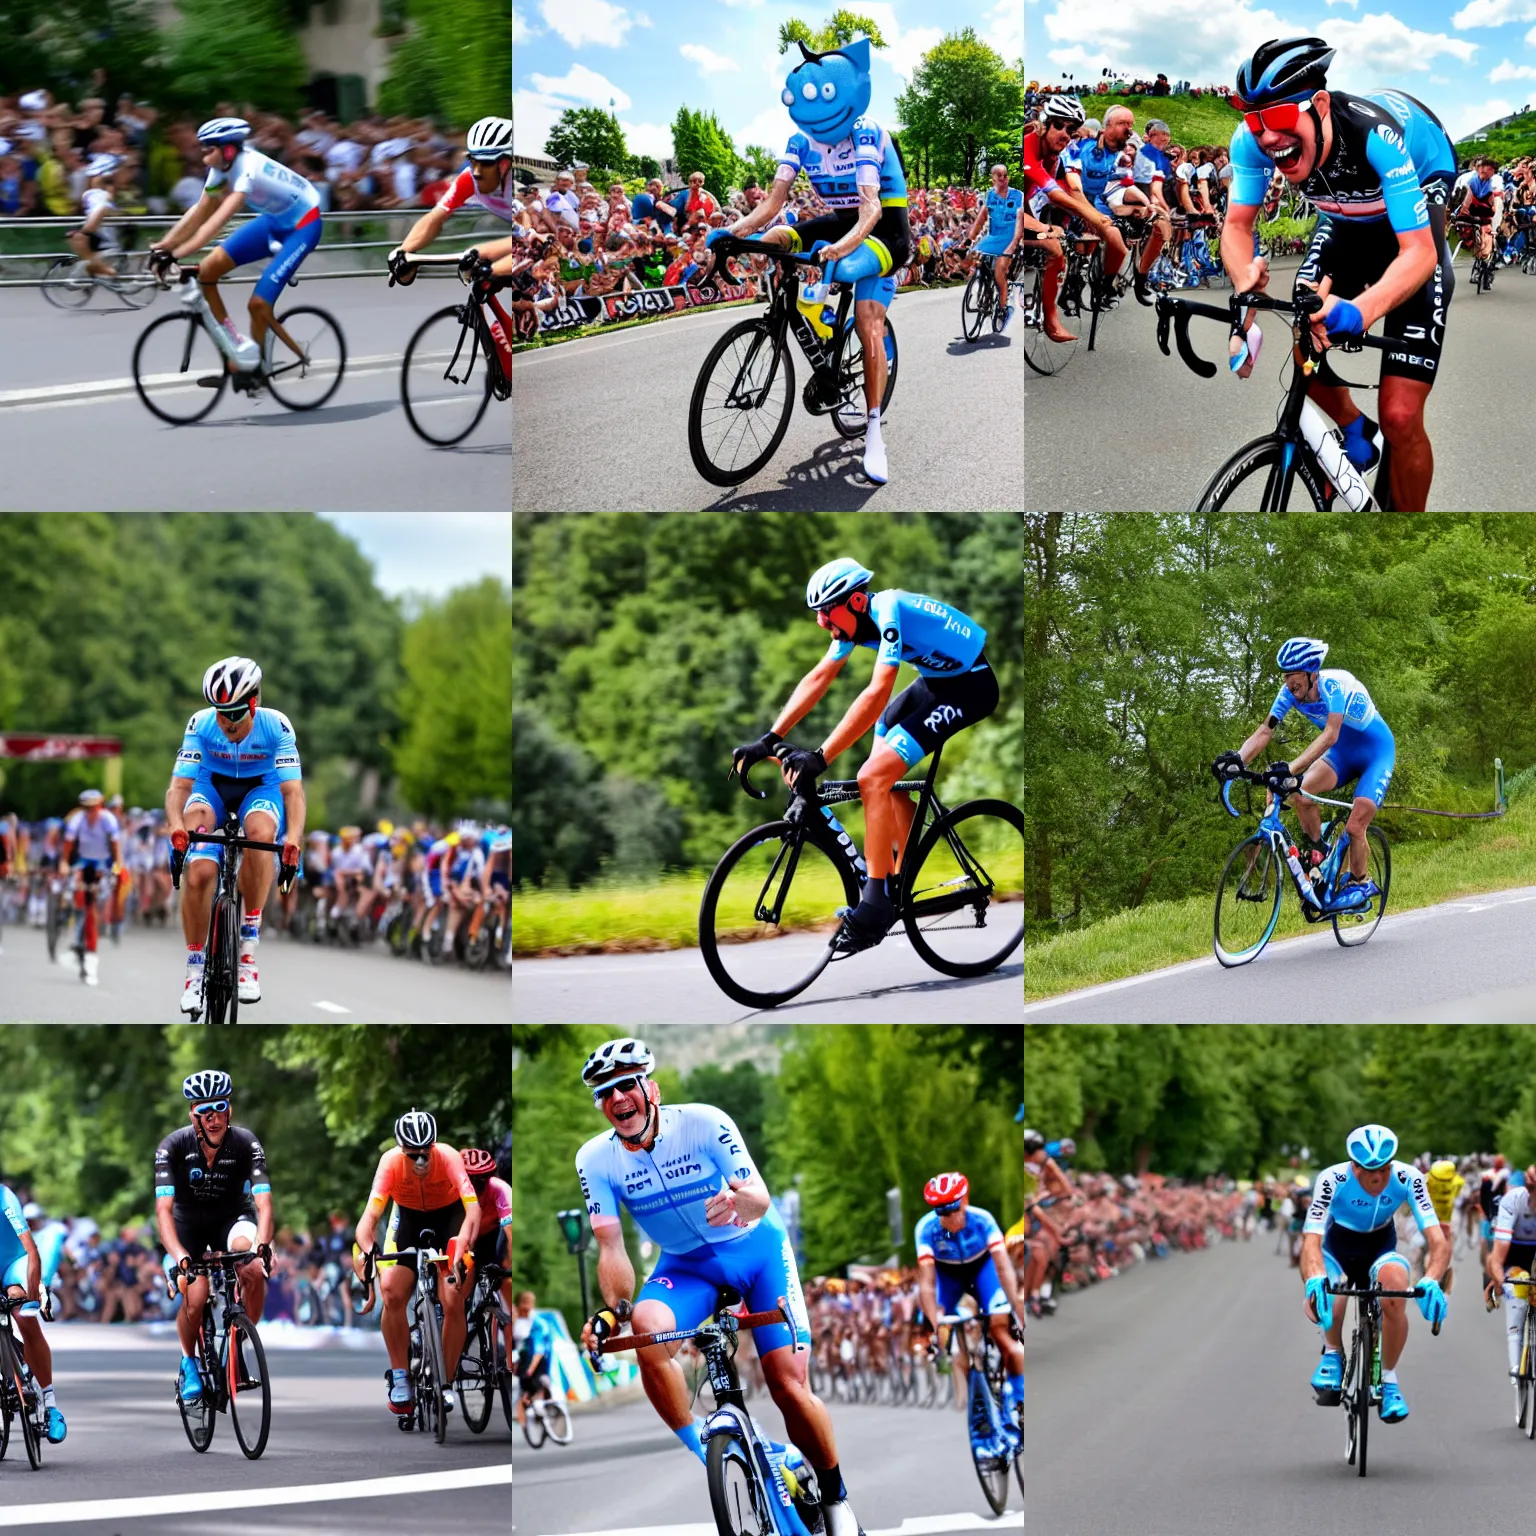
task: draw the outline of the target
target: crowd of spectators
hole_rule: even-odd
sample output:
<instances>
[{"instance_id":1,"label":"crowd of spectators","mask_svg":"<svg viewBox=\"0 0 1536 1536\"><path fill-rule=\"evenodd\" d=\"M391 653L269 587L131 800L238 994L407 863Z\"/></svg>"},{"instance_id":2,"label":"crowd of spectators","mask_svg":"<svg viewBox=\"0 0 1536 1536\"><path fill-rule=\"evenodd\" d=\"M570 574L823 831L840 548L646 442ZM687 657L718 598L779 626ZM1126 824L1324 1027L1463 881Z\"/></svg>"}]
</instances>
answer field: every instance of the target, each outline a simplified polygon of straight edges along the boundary
<instances>
[{"instance_id":1,"label":"crowd of spectators","mask_svg":"<svg viewBox=\"0 0 1536 1536\"><path fill-rule=\"evenodd\" d=\"M1065 79L1056 83L1033 80L1027 83L1025 94L1026 120L1033 117L1041 99L1048 95L1069 94L1085 99L1108 96L1177 96L1230 98L1232 89L1229 83L1214 83L1201 87L1187 81L1170 82L1166 74L1158 73L1154 78L1136 77L1123 77L1107 74L1092 82Z\"/></svg>"},{"instance_id":2,"label":"crowd of spectators","mask_svg":"<svg viewBox=\"0 0 1536 1536\"><path fill-rule=\"evenodd\" d=\"M589 167L579 162L558 172L548 185L525 187L513 201L514 237L526 241L528 255L519 268L518 305L547 313L565 300L690 284L707 272L705 241L712 230L728 227L757 207L767 193L755 180L718 194L708 189L704 172L693 171L684 186L669 189L657 178L633 194L618 180L601 189L589 181ZM974 261L966 248L965 233L975 216L978 194L972 187L930 188L909 188L909 211L917 282L926 285L967 276ZM824 215L828 210L802 178L776 222L793 224ZM755 281L767 264L766 258L730 258L725 263L729 281Z\"/></svg>"},{"instance_id":3,"label":"crowd of spectators","mask_svg":"<svg viewBox=\"0 0 1536 1536\"><path fill-rule=\"evenodd\" d=\"M86 164L96 155L113 155L119 162L112 176L115 207L123 214L181 214L199 199L207 176L195 137L199 119L164 114L151 104L123 95L90 94L71 104L39 89L0 98L0 217L78 215L86 182ZM435 202L464 161L463 136L444 133L428 119L366 114L346 125L316 109L302 111L297 121L223 102L211 103L205 116L244 116L252 123L251 147L297 171L317 187L322 213L425 208Z\"/></svg>"},{"instance_id":4,"label":"crowd of spectators","mask_svg":"<svg viewBox=\"0 0 1536 1536\"><path fill-rule=\"evenodd\" d=\"M54 1316L61 1321L103 1324L150 1322L172 1318L181 1303L170 1299L162 1266L166 1255L151 1222L123 1226L107 1233L89 1216L57 1217L41 1208L25 1184L8 1181L21 1202L30 1228L41 1249L50 1231L63 1227L63 1248L52 1290ZM309 1234L284 1226L274 1234L272 1271L263 1320L296 1322L300 1287L306 1282L319 1285L329 1265L332 1280L349 1272L354 1229L344 1213L333 1212L325 1229Z\"/></svg>"}]
</instances>

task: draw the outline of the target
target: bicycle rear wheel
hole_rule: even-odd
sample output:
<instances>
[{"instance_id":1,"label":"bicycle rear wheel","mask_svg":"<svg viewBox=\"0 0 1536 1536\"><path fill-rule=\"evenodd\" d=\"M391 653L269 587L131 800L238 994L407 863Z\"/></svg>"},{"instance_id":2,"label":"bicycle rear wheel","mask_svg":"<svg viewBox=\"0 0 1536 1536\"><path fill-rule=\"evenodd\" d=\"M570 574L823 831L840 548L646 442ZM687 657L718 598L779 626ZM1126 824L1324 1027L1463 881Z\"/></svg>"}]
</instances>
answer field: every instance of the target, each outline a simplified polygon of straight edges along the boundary
<instances>
[{"instance_id":1,"label":"bicycle rear wheel","mask_svg":"<svg viewBox=\"0 0 1536 1536\"><path fill-rule=\"evenodd\" d=\"M1390 847L1384 833L1373 824L1368 829L1368 875L1378 886L1383 894L1371 902L1371 909L1365 912L1337 914L1331 918L1336 941L1343 947L1354 947L1367 941L1375 931L1386 909L1391 878Z\"/></svg>"},{"instance_id":2,"label":"bicycle rear wheel","mask_svg":"<svg viewBox=\"0 0 1536 1536\"><path fill-rule=\"evenodd\" d=\"M1024 940L1024 852L1022 811L1005 801L989 799L966 802L936 820L925 835L905 886L904 926L915 951L929 966L951 977L974 977L995 971Z\"/></svg>"},{"instance_id":3,"label":"bicycle rear wheel","mask_svg":"<svg viewBox=\"0 0 1536 1536\"><path fill-rule=\"evenodd\" d=\"M264 339L263 354L267 386L278 403L295 412L311 412L327 402L340 386L346 367L346 344L339 326L327 312L313 306L294 306L276 317L275 323L283 329L290 341L285 341L271 328Z\"/></svg>"},{"instance_id":4,"label":"bicycle rear wheel","mask_svg":"<svg viewBox=\"0 0 1536 1536\"><path fill-rule=\"evenodd\" d=\"M44 271L41 284L43 297L55 307L66 310L77 310L89 304L95 288L94 279L85 271L84 264L71 255L56 257Z\"/></svg>"},{"instance_id":5,"label":"bicycle rear wheel","mask_svg":"<svg viewBox=\"0 0 1536 1536\"><path fill-rule=\"evenodd\" d=\"M1228 857L1218 884L1214 924L1214 954L1223 968L1233 968L1252 962L1268 943L1278 922L1284 869L1269 837L1257 832L1239 844Z\"/></svg>"}]
</instances>

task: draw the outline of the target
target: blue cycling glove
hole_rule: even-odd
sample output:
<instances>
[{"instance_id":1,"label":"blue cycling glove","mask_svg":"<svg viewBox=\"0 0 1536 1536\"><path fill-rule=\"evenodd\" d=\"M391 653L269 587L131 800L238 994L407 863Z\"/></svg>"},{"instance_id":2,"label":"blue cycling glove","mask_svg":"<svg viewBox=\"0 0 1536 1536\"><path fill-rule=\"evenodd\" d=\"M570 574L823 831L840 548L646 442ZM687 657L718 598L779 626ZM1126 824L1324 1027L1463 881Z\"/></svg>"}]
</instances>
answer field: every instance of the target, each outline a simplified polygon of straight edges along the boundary
<instances>
[{"instance_id":1,"label":"blue cycling glove","mask_svg":"<svg viewBox=\"0 0 1536 1536\"><path fill-rule=\"evenodd\" d=\"M1348 301L1338 300L1328 314L1325 320L1328 336L1361 336L1364 332L1363 317L1358 307Z\"/></svg>"}]
</instances>

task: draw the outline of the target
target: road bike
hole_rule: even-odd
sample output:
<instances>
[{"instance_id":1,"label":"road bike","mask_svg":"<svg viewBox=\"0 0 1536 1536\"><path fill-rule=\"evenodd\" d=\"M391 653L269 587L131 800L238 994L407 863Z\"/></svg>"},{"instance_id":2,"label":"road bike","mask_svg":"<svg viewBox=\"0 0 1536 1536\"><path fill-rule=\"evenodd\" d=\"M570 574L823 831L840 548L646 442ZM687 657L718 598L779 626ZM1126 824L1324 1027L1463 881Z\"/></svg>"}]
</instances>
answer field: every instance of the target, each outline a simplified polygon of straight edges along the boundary
<instances>
[{"instance_id":1,"label":"road bike","mask_svg":"<svg viewBox=\"0 0 1536 1536\"><path fill-rule=\"evenodd\" d=\"M189 425L209 415L228 386L234 393L254 397L265 389L289 411L310 412L325 404L340 386L348 354L341 327L329 313L313 305L294 305L275 315L263 340L260 361L251 372L233 371L229 336L215 319L194 267L180 267L180 311L159 317L139 336L132 357L133 382L140 398L153 415L171 425Z\"/></svg>"},{"instance_id":2,"label":"road bike","mask_svg":"<svg viewBox=\"0 0 1536 1536\"><path fill-rule=\"evenodd\" d=\"M1195 353L1189 334L1189 321L1196 317L1224 322L1233 336L1240 333L1246 310L1274 311L1292 317L1293 371L1274 431L1237 449L1207 482L1193 505L1194 512L1246 510L1269 512L1289 510L1293 499L1308 502L1316 510L1393 510L1390 489L1390 445L1383 442L1371 486L1346 455L1342 438L1306 394L1324 352L1314 341L1308 319L1322 309L1324 299L1306 289L1287 301L1259 293L1233 293L1224 308L1161 294L1156 301L1157 342L1164 355L1169 357L1169 335L1173 333L1181 359L1199 378L1214 378L1218 368ZM1368 348L1384 351L1396 344L1387 338L1366 335L1335 339L1327 349L1330 358Z\"/></svg>"},{"instance_id":3,"label":"road bike","mask_svg":"<svg viewBox=\"0 0 1536 1536\"><path fill-rule=\"evenodd\" d=\"M977 263L962 293L962 330L966 342L976 342L985 331L1000 332L1007 311L999 305L994 266L996 257L977 252ZM1006 288L1022 302L1024 290L1022 255L1026 242L1021 239L1010 260L1005 279Z\"/></svg>"},{"instance_id":4,"label":"road bike","mask_svg":"<svg viewBox=\"0 0 1536 1536\"><path fill-rule=\"evenodd\" d=\"M504 403L510 399L512 355L511 342L512 318L494 296L513 280L492 275L474 249L461 255L426 256L402 252L390 274L390 287L396 286L398 271L421 266L454 266L471 289L465 299L434 312L421 322L405 349L401 375L401 400L409 423L418 436L435 447L451 447L462 441L478 425L493 398Z\"/></svg>"},{"instance_id":5,"label":"road bike","mask_svg":"<svg viewBox=\"0 0 1536 1536\"><path fill-rule=\"evenodd\" d=\"M1330 1294L1342 1298L1356 1298L1354 1320L1346 1353L1340 1394L1336 1397L1330 1392L1316 1392L1317 1401L1326 1406L1336 1402L1343 1405L1346 1418L1346 1459L1363 1479L1367 1473L1368 1428L1371 1410L1379 1405L1381 1398L1382 1366L1381 1358L1382 1298L1416 1299L1425 1293L1422 1285L1405 1290L1386 1290L1377 1283L1362 1287L1330 1281L1326 1285ZM1439 1336L1440 1323L1432 1326L1433 1336Z\"/></svg>"},{"instance_id":6,"label":"road bike","mask_svg":"<svg viewBox=\"0 0 1536 1536\"><path fill-rule=\"evenodd\" d=\"M13 1426L18 1427L31 1469L40 1470L42 1462L43 1448L47 1441L47 1412L42 1389L26 1362L20 1336L13 1330L12 1319L26 1303L22 1300L12 1300L0 1288L0 1459L4 1458L10 1442ZM51 1320L50 1299L44 1298L44 1316Z\"/></svg>"},{"instance_id":7,"label":"road bike","mask_svg":"<svg viewBox=\"0 0 1536 1536\"><path fill-rule=\"evenodd\" d=\"M1536 1308L1529 1305L1534 1284L1529 1280L1513 1281L1506 1275L1506 1282L1514 1289L1515 1297L1526 1301L1526 1312L1521 1328L1518 1362L1515 1370L1510 1373L1516 1401L1515 1427L1524 1431L1528 1438L1536 1441Z\"/></svg>"},{"instance_id":8,"label":"road bike","mask_svg":"<svg viewBox=\"0 0 1536 1536\"><path fill-rule=\"evenodd\" d=\"M464 1422L473 1434L481 1434L489 1423L495 1398L501 1401L508 1429L512 1429L514 1376L506 1357L506 1331L511 1323L500 1294L500 1286L511 1277L511 1271L496 1263L480 1269L467 1307L465 1343L456 1374L454 1385ZM559 1444L569 1443L570 1422L563 1403L557 1403L551 1416ZM551 1426L541 1417L540 1423L547 1429Z\"/></svg>"},{"instance_id":9,"label":"road bike","mask_svg":"<svg viewBox=\"0 0 1536 1536\"><path fill-rule=\"evenodd\" d=\"M1015 257L1020 322L1026 364L1036 373L1048 377L1061 372L1075 355L1079 338L1059 343L1051 340L1045 333L1045 248L1039 241L1023 241ZM1058 288L1058 310L1063 314L1068 312L1060 306L1064 279ZM1014 281L1014 273L1010 271L1010 281Z\"/></svg>"},{"instance_id":10,"label":"road bike","mask_svg":"<svg viewBox=\"0 0 1536 1536\"><path fill-rule=\"evenodd\" d=\"M858 952L848 941L837 898L850 910L858 905L868 867L832 808L861 799L857 780L839 780L794 790L784 817L751 829L724 853L706 883L700 905L699 934L702 956L716 984L733 1000L753 1008L776 1007L806 990L830 963ZM892 792L919 795L901 871L890 878L895 912L917 954L932 968L955 978L974 978L994 972L1023 941L1023 816L1019 808L1001 799L979 798L946 808L934 790L944 743L933 751L926 776L897 783ZM785 956L780 946L758 942L795 931L828 930L827 942L805 962ZM742 792L763 801L769 792L751 786L751 766L738 777Z\"/></svg>"},{"instance_id":11,"label":"road bike","mask_svg":"<svg viewBox=\"0 0 1536 1536\"><path fill-rule=\"evenodd\" d=\"M597 1349L589 1358L594 1370L601 1369L601 1356L673 1341L689 1341L702 1352L715 1405L701 1427L711 1508L719 1536L815 1536L825 1529L814 1471L795 1448L768 1438L747 1409L735 1360L742 1331L786 1322L793 1329L798 1326L784 1297L773 1310L741 1315L728 1309L741 1303L740 1294L722 1289L712 1318L696 1327L640 1335L597 1332ZM613 1309L620 1323L628 1322L633 1311L626 1299Z\"/></svg>"},{"instance_id":12,"label":"road bike","mask_svg":"<svg viewBox=\"0 0 1536 1536\"><path fill-rule=\"evenodd\" d=\"M688 410L688 442L694 468L709 483L725 487L739 485L758 473L771 459L786 435L793 411L795 379L791 336L798 345L812 370L801 394L802 406L813 416L828 416L840 437L850 440L864 436L867 426L863 344L854 324L855 283L834 283L827 294L837 293L837 308L824 339L797 306L796 268L819 274L825 270L816 258L791 252L778 244L726 234L709 251L718 266L731 254L769 257L767 310L728 327L707 354L695 382ZM889 411L900 367L896 336L888 312L882 334L888 374L881 400L882 417Z\"/></svg>"},{"instance_id":13,"label":"road bike","mask_svg":"<svg viewBox=\"0 0 1536 1536\"><path fill-rule=\"evenodd\" d=\"M246 838L240 833L237 813L230 811L219 832L188 831L189 844L203 843L221 846L225 851L219 858L219 876L212 900L204 949L203 985L198 1007L189 1015L194 1024L206 1010L208 1025L237 1024L239 1006L238 988L241 923L243 919L243 906L238 884L241 851L246 849L283 855L283 845ZM180 889L179 877L172 882Z\"/></svg>"},{"instance_id":14,"label":"road bike","mask_svg":"<svg viewBox=\"0 0 1536 1536\"><path fill-rule=\"evenodd\" d=\"M436 1232L429 1228L420 1229L417 1246L381 1253L376 1247L366 1256L364 1285L361 1302L354 1298L354 1310L361 1316L374 1311L374 1281L378 1267L408 1259L416 1259L415 1283L407 1304L409 1347L407 1370L412 1392L412 1410L394 1420L401 1432L431 1433L437 1445L445 1444L453 1385L447 1378L442 1338L443 1306L438 1294L438 1265L453 1262L449 1254L436 1249ZM385 1369L385 1381L391 1381L391 1370Z\"/></svg>"},{"instance_id":15,"label":"road bike","mask_svg":"<svg viewBox=\"0 0 1536 1536\"><path fill-rule=\"evenodd\" d=\"M239 1294L238 1276L242 1266L260 1259L269 1278L271 1273L270 1250L246 1250L189 1256L169 1274L192 1280L206 1276L209 1288L203 1311L195 1361L204 1387L200 1398L190 1403L182 1399L179 1378L173 1390L187 1437L195 1451L206 1452L211 1445L219 1413L228 1413L238 1446L247 1460L259 1459L267 1445L271 1419L272 1393L264 1351L256 1324L246 1312Z\"/></svg>"},{"instance_id":16,"label":"road bike","mask_svg":"<svg viewBox=\"0 0 1536 1536\"><path fill-rule=\"evenodd\" d=\"M112 295L126 308L139 309L151 304L161 288L147 266L147 253L101 250L93 258L105 262L115 270L110 279L90 272L85 261L71 254L56 257L45 267L40 283L43 296L54 307L71 311L86 308L97 293Z\"/></svg>"},{"instance_id":17,"label":"road bike","mask_svg":"<svg viewBox=\"0 0 1536 1536\"><path fill-rule=\"evenodd\" d=\"M1022 1415L1016 1411L1011 1421L1004 1417L1004 1363L1001 1348L992 1335L986 1315L969 1313L940 1316L936 1324L950 1326L949 1351L956 1368L956 1386L959 1379L960 1348L968 1358L966 1402L969 1439L973 1463L984 1495L994 1515L1002 1515L1008 1507L1010 1466L1017 1478L1021 1499L1024 1494L1023 1430ZM1010 1332L1022 1344L1016 1320L1010 1317ZM936 1358L939 1346L936 1338L929 1346Z\"/></svg>"},{"instance_id":18,"label":"road bike","mask_svg":"<svg viewBox=\"0 0 1536 1536\"><path fill-rule=\"evenodd\" d=\"M1390 845L1385 834L1374 821L1368 829L1368 876L1380 893L1364 901L1340 887L1347 867L1347 817L1336 817L1323 824L1321 842L1303 859L1281 820L1281 809L1299 789L1287 765L1279 763L1261 772L1226 765L1218 774L1221 804L1234 819L1244 814L1231 804L1231 788L1238 781L1266 789L1269 799L1258 827L1235 847L1227 859L1218 882L1214 927L1214 954L1224 969L1249 964L1263 951L1278 925L1285 878L1289 872L1303 917L1308 924L1331 923L1338 944L1355 948L1370 939L1386 911L1391 879ZM1307 794L1316 803L1351 810L1350 803Z\"/></svg>"},{"instance_id":19,"label":"road bike","mask_svg":"<svg viewBox=\"0 0 1536 1536\"><path fill-rule=\"evenodd\" d=\"M301 1275L294 1285L294 1319L301 1326L326 1326L343 1329L348 1323L347 1291L340 1261L329 1258L314 1276Z\"/></svg>"}]
</instances>

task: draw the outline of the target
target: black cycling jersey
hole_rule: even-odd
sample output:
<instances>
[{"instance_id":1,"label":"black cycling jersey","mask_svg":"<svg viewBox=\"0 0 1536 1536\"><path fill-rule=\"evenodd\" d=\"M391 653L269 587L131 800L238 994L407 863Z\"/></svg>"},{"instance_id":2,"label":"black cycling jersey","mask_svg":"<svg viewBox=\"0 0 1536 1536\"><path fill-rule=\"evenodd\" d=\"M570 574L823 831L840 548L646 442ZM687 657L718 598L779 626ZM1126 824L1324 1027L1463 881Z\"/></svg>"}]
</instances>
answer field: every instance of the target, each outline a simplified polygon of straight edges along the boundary
<instances>
[{"instance_id":1,"label":"black cycling jersey","mask_svg":"<svg viewBox=\"0 0 1536 1536\"><path fill-rule=\"evenodd\" d=\"M254 1194L271 1192L264 1148L250 1130L231 1124L210 1165L194 1128L187 1124L165 1138L158 1146L155 1158L155 1196L172 1196L175 1216L255 1216Z\"/></svg>"}]
</instances>

